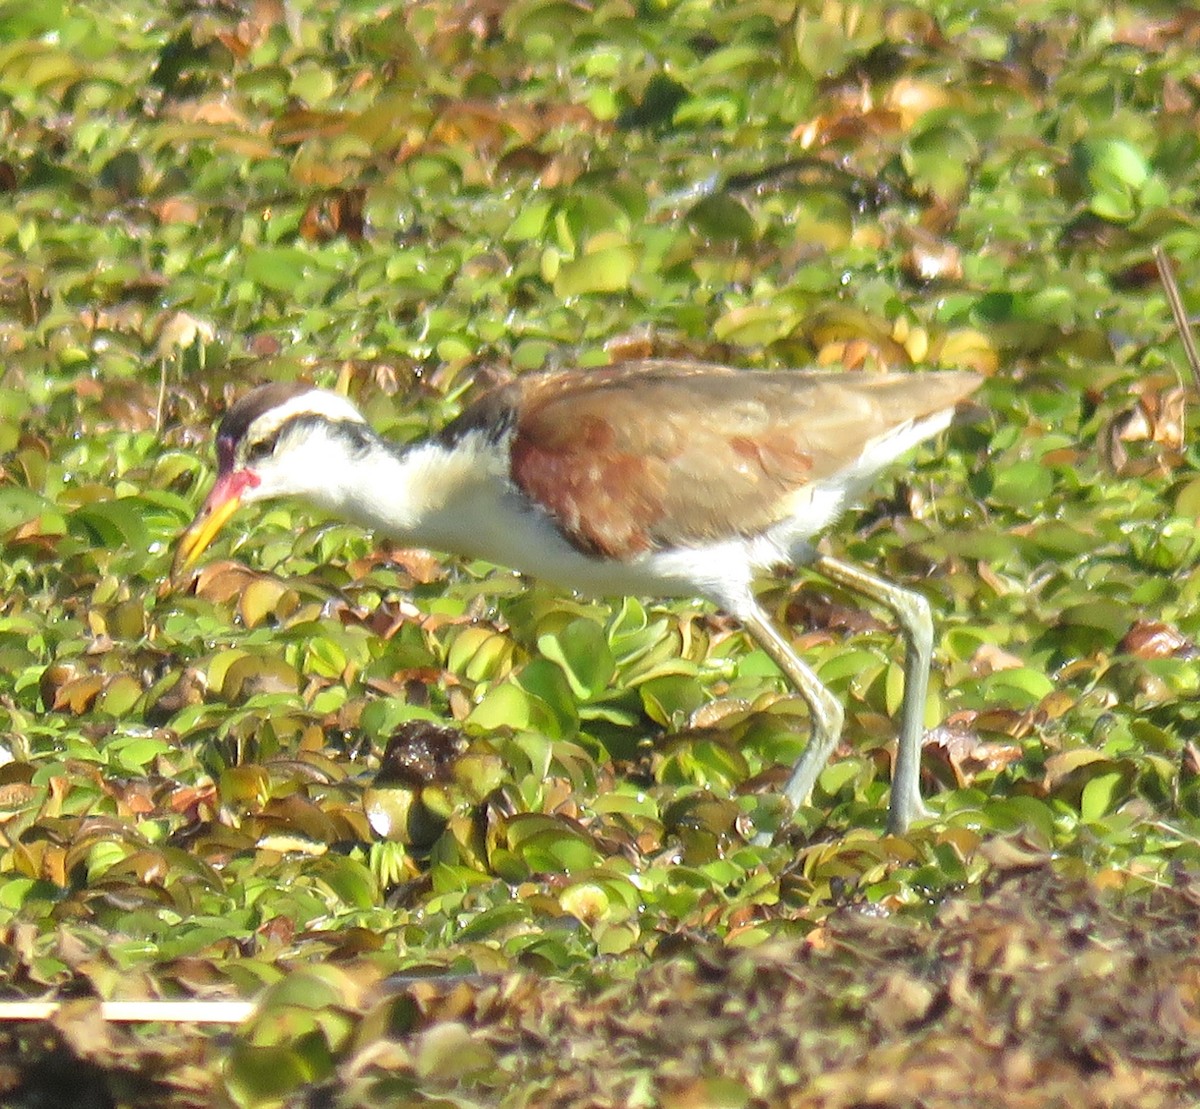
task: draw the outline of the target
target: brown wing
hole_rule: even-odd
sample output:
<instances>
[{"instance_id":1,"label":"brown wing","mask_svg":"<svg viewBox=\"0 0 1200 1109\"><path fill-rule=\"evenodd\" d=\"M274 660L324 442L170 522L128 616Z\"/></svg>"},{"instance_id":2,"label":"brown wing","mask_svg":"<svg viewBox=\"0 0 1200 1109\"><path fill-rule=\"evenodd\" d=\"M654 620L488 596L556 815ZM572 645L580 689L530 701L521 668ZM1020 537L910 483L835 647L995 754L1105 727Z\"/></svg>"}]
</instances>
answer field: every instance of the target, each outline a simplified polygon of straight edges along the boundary
<instances>
[{"instance_id":1,"label":"brown wing","mask_svg":"<svg viewBox=\"0 0 1200 1109\"><path fill-rule=\"evenodd\" d=\"M755 372L684 362L626 363L602 370L526 376L480 402L494 423L503 408L511 428L511 475L514 482L549 513L568 540L583 551L621 559L670 545L690 545L758 532L783 518L788 495L807 483L827 477L852 464L867 441L908 421L950 406L973 389L978 380L971 374L859 374L785 371Z\"/></svg>"}]
</instances>

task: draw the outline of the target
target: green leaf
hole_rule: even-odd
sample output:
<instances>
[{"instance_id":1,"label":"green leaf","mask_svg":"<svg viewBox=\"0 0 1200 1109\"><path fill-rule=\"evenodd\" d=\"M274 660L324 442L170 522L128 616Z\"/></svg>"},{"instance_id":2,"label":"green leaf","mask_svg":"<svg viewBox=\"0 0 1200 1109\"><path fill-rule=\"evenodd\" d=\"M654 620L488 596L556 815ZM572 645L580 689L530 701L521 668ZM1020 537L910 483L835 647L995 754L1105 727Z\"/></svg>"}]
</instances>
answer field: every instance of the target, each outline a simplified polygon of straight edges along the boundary
<instances>
[{"instance_id":1,"label":"green leaf","mask_svg":"<svg viewBox=\"0 0 1200 1109\"><path fill-rule=\"evenodd\" d=\"M688 224L700 234L709 239L748 243L755 238L755 228L753 219L745 206L725 193L703 198L687 214Z\"/></svg>"},{"instance_id":2,"label":"green leaf","mask_svg":"<svg viewBox=\"0 0 1200 1109\"><path fill-rule=\"evenodd\" d=\"M224 1081L229 1093L238 1105L247 1109L279 1103L281 1099L322 1077L327 1068L313 1065L311 1053L305 1050L303 1043L260 1045L238 1042L233 1047L224 1069Z\"/></svg>"},{"instance_id":3,"label":"green leaf","mask_svg":"<svg viewBox=\"0 0 1200 1109\"><path fill-rule=\"evenodd\" d=\"M1080 155L1089 181L1097 191L1106 191L1114 188L1136 190L1144 184L1150 175L1150 167L1144 155L1131 141L1115 138L1102 138L1084 141L1080 148Z\"/></svg>"},{"instance_id":4,"label":"green leaf","mask_svg":"<svg viewBox=\"0 0 1200 1109\"><path fill-rule=\"evenodd\" d=\"M315 861L312 873L339 896L343 902L352 907L365 910L375 906L380 901L380 892L368 867L354 858L326 856Z\"/></svg>"},{"instance_id":5,"label":"green leaf","mask_svg":"<svg viewBox=\"0 0 1200 1109\"><path fill-rule=\"evenodd\" d=\"M293 247L259 247L250 251L245 258L244 269L247 279L273 292L295 292L307 279L314 260L309 252Z\"/></svg>"},{"instance_id":6,"label":"green leaf","mask_svg":"<svg viewBox=\"0 0 1200 1109\"><path fill-rule=\"evenodd\" d=\"M593 293L612 293L625 291L638 266L638 255L630 245L614 245L597 250L561 264L553 281L554 295L563 298L571 298Z\"/></svg>"},{"instance_id":7,"label":"green leaf","mask_svg":"<svg viewBox=\"0 0 1200 1109\"><path fill-rule=\"evenodd\" d=\"M513 682L508 681L490 689L473 709L467 719L468 726L486 731L502 728L518 729L528 727L531 719L531 708L527 693Z\"/></svg>"},{"instance_id":8,"label":"green leaf","mask_svg":"<svg viewBox=\"0 0 1200 1109\"><path fill-rule=\"evenodd\" d=\"M769 344L790 334L798 324L798 315L788 304L751 304L733 308L716 320L713 326L713 334L718 339L743 346L760 346Z\"/></svg>"},{"instance_id":9,"label":"green leaf","mask_svg":"<svg viewBox=\"0 0 1200 1109\"><path fill-rule=\"evenodd\" d=\"M154 759L169 753L170 747L162 738L146 736L130 736L109 742L105 747L105 754L110 763L126 773L142 773ZM138 686L137 693L141 692Z\"/></svg>"},{"instance_id":10,"label":"green leaf","mask_svg":"<svg viewBox=\"0 0 1200 1109\"><path fill-rule=\"evenodd\" d=\"M524 727L534 725L557 737L573 734L578 727L579 708L564 670L559 664L547 659L534 659L515 676L515 683L533 699L529 703L525 723L517 726Z\"/></svg>"},{"instance_id":11,"label":"green leaf","mask_svg":"<svg viewBox=\"0 0 1200 1109\"><path fill-rule=\"evenodd\" d=\"M979 156L979 148L976 140L955 114L938 111L926 114L902 149L903 162L917 189L947 200L961 196L968 186L973 166Z\"/></svg>"},{"instance_id":12,"label":"green leaf","mask_svg":"<svg viewBox=\"0 0 1200 1109\"><path fill-rule=\"evenodd\" d=\"M97 502L77 508L68 517L68 526L70 533L85 540L95 547L119 550L145 551L149 547L150 539L145 523L145 512L140 498L131 497Z\"/></svg>"},{"instance_id":13,"label":"green leaf","mask_svg":"<svg viewBox=\"0 0 1200 1109\"><path fill-rule=\"evenodd\" d=\"M615 673L615 664L602 626L598 622L580 617L570 622L556 633L547 633L538 637L538 646L544 655L561 666L575 696L583 700L593 700L606 690Z\"/></svg>"},{"instance_id":14,"label":"green leaf","mask_svg":"<svg viewBox=\"0 0 1200 1109\"><path fill-rule=\"evenodd\" d=\"M42 512L52 507L47 500L34 491L16 486L0 487L0 532L7 532L20 525L35 518Z\"/></svg>"},{"instance_id":15,"label":"green leaf","mask_svg":"<svg viewBox=\"0 0 1200 1109\"><path fill-rule=\"evenodd\" d=\"M1035 512L1049 497L1054 487L1054 472L1043 464L1032 460L1024 460L995 468L989 499L998 505Z\"/></svg>"}]
</instances>

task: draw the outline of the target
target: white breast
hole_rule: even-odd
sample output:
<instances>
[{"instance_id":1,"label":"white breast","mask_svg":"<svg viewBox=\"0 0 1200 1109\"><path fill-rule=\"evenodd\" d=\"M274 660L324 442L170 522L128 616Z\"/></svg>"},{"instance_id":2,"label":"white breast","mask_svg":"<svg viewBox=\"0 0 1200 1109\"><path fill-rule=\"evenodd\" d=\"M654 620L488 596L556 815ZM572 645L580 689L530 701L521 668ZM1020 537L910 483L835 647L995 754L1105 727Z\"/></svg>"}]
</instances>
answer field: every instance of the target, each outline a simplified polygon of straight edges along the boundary
<instances>
[{"instance_id":1,"label":"white breast","mask_svg":"<svg viewBox=\"0 0 1200 1109\"><path fill-rule=\"evenodd\" d=\"M948 425L952 413L948 410L899 427L868 443L856 465L827 479L805 486L790 497L785 518L764 534L645 554L625 561L590 556L569 544L545 512L528 502L508 477L503 453L481 435L458 440L452 449L431 441L399 456L381 451L362 461L345 490L330 490L328 508L403 543L488 561L593 596L702 596L727 606L731 598L745 595L754 576L784 562L801 562L811 555L809 541L830 526L887 463Z\"/></svg>"}]
</instances>

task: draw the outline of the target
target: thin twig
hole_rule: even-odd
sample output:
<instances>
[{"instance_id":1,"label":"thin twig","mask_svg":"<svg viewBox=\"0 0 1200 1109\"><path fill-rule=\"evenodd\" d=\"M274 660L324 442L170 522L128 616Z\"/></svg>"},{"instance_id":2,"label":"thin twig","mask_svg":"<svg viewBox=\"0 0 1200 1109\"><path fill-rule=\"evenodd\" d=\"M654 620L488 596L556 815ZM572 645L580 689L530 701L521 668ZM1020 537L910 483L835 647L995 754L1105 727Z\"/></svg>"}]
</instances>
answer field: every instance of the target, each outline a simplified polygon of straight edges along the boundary
<instances>
[{"instance_id":1,"label":"thin twig","mask_svg":"<svg viewBox=\"0 0 1200 1109\"><path fill-rule=\"evenodd\" d=\"M155 433L156 439L161 439L162 432L165 420L165 414L167 387L167 366L165 357L160 357L160 368L158 393L155 418Z\"/></svg>"},{"instance_id":2,"label":"thin twig","mask_svg":"<svg viewBox=\"0 0 1200 1109\"><path fill-rule=\"evenodd\" d=\"M1200 355L1197 350L1190 324L1185 311L1177 282L1169 260L1161 245L1156 245L1153 249L1153 255L1174 319L1175 324L1186 353L1192 373L1198 389L1200 389Z\"/></svg>"},{"instance_id":3,"label":"thin twig","mask_svg":"<svg viewBox=\"0 0 1200 1109\"><path fill-rule=\"evenodd\" d=\"M100 1001L101 1014L106 1021L121 1022L207 1023L241 1024L255 1011L255 1003L247 1001L185 1001ZM56 1015L65 1003L46 999L45 1001L0 1001L0 1021L40 1021L49 1019Z\"/></svg>"}]
</instances>

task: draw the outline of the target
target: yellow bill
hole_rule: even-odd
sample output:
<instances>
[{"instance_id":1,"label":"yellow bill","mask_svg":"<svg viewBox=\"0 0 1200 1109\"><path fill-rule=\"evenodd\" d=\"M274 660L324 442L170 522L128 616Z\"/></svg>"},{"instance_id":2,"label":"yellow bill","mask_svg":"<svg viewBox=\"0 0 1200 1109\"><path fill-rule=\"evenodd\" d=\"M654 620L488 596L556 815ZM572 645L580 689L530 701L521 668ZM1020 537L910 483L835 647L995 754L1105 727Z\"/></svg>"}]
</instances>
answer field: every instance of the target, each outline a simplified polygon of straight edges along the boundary
<instances>
[{"instance_id":1,"label":"yellow bill","mask_svg":"<svg viewBox=\"0 0 1200 1109\"><path fill-rule=\"evenodd\" d=\"M220 475L198 514L179 539L170 575L172 585L178 584L179 580L198 560L240 506L246 489L257 483L253 475L243 470Z\"/></svg>"}]
</instances>

